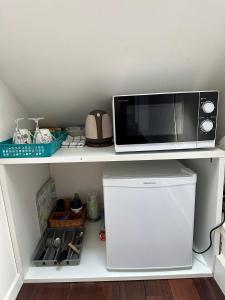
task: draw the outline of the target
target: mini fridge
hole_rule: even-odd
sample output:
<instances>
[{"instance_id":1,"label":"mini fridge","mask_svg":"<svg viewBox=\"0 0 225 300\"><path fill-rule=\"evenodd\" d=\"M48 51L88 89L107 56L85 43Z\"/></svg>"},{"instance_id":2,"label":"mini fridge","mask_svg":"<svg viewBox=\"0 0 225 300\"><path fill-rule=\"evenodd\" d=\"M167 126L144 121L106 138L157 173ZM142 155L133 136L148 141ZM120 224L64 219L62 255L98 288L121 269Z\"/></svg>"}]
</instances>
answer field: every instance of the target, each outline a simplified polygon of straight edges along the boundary
<instances>
[{"instance_id":1,"label":"mini fridge","mask_svg":"<svg viewBox=\"0 0 225 300\"><path fill-rule=\"evenodd\" d=\"M103 172L104 207L105 213L106 239L107 269L112 270L138 270L192 268L192 254L195 198L196 182L197 176L193 171L185 167L177 161L152 161L148 162L128 162L108 164Z\"/></svg>"}]
</instances>

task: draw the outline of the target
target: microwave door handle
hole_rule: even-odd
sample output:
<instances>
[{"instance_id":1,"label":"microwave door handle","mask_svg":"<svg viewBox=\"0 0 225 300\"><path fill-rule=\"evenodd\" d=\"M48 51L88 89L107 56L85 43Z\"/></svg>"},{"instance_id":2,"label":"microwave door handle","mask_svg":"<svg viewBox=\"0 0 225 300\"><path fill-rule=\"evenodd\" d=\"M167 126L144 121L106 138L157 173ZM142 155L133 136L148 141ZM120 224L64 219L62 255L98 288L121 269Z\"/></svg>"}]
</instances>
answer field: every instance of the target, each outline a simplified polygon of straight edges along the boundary
<instances>
[{"instance_id":1,"label":"microwave door handle","mask_svg":"<svg viewBox=\"0 0 225 300\"><path fill-rule=\"evenodd\" d=\"M177 121L176 110L175 100L173 100L173 106L174 114L173 112L174 120L174 131L176 142L178 142L177 131L177 123L176 119Z\"/></svg>"}]
</instances>

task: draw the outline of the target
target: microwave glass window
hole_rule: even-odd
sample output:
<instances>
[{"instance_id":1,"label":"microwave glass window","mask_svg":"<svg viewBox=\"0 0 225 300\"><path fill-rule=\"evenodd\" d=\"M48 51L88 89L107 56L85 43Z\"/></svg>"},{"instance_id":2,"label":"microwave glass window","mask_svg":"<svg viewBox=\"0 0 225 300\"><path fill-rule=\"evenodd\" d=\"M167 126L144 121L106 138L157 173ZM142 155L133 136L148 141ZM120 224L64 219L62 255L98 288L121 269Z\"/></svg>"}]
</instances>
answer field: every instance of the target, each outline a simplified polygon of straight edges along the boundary
<instances>
[{"instance_id":1,"label":"microwave glass window","mask_svg":"<svg viewBox=\"0 0 225 300\"><path fill-rule=\"evenodd\" d=\"M183 135L184 131L184 103L182 102L175 102L174 105L174 110L175 114L174 116L176 128L176 135Z\"/></svg>"},{"instance_id":2,"label":"microwave glass window","mask_svg":"<svg viewBox=\"0 0 225 300\"><path fill-rule=\"evenodd\" d=\"M178 94L139 95L137 96L122 96L114 99L115 107L116 142L118 145L129 144L160 143L197 141L199 94L197 93L180 93Z\"/></svg>"},{"instance_id":3,"label":"microwave glass window","mask_svg":"<svg viewBox=\"0 0 225 300\"><path fill-rule=\"evenodd\" d=\"M134 135L140 135L149 136L147 135L156 136L166 136L170 135L183 134L183 103L164 103L162 104L142 105L136 106L128 105L126 110L127 118L127 125L128 129L127 131L129 136Z\"/></svg>"}]
</instances>

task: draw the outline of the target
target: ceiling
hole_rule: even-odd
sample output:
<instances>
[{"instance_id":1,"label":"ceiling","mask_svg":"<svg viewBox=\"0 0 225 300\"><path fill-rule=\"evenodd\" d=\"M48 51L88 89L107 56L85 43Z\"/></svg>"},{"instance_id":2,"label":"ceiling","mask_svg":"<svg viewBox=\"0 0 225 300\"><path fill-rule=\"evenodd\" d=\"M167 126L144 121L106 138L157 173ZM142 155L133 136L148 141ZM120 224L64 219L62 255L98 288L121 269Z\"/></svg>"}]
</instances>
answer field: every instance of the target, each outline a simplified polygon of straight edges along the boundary
<instances>
[{"instance_id":1,"label":"ceiling","mask_svg":"<svg viewBox=\"0 0 225 300\"><path fill-rule=\"evenodd\" d=\"M0 77L24 106L29 114L33 116L45 116L47 125L70 125L83 123L86 113L95 108L102 108L111 111L111 98L112 94L147 92L208 89L221 89L223 94L223 86L225 75L225 2L221 0L173 0L169 1L159 0L94 0L22 0L18 1L8 0L0 0Z\"/></svg>"}]
</instances>

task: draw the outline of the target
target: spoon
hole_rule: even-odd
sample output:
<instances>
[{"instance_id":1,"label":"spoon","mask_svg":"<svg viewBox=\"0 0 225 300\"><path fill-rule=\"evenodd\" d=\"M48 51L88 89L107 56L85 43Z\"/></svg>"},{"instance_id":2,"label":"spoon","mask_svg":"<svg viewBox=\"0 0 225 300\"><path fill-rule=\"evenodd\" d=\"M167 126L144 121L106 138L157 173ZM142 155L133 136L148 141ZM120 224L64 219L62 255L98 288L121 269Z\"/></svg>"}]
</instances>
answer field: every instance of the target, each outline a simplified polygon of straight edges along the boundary
<instances>
[{"instance_id":1,"label":"spoon","mask_svg":"<svg viewBox=\"0 0 225 300\"><path fill-rule=\"evenodd\" d=\"M61 245L61 238L58 237L56 238L52 241L52 245L55 250L54 257L53 255L54 259L56 255L58 250Z\"/></svg>"},{"instance_id":2,"label":"spoon","mask_svg":"<svg viewBox=\"0 0 225 300\"><path fill-rule=\"evenodd\" d=\"M80 233L75 236L75 243L76 245L80 245L81 243L82 238L83 238L84 233L82 230Z\"/></svg>"},{"instance_id":3,"label":"spoon","mask_svg":"<svg viewBox=\"0 0 225 300\"><path fill-rule=\"evenodd\" d=\"M61 238L58 237L56 238L52 241L52 246L56 249L58 249L60 247L61 243Z\"/></svg>"}]
</instances>

